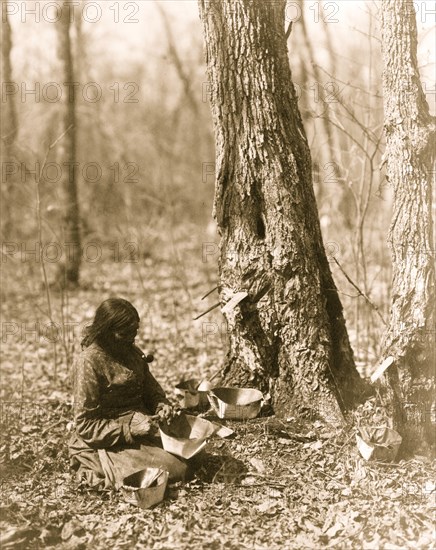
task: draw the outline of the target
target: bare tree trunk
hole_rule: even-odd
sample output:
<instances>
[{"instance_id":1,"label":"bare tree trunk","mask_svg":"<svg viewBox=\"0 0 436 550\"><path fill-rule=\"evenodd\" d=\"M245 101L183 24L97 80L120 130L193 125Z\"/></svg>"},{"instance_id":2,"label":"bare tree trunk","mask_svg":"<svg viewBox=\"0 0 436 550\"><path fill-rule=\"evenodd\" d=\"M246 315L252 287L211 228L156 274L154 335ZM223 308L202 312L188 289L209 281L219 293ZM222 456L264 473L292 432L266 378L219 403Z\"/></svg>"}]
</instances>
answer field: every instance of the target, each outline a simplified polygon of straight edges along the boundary
<instances>
[{"instance_id":1,"label":"bare tree trunk","mask_svg":"<svg viewBox=\"0 0 436 550\"><path fill-rule=\"evenodd\" d=\"M412 446L426 434L433 438L430 417L431 397L434 389L435 335L434 299L435 295L434 249L432 211L432 174L434 159L435 120L430 114L420 81L417 60L417 30L413 4L407 1L383 0L382 9L383 86L384 92L387 177L394 190L394 208L389 238L393 264L392 301L390 325L384 340L384 357L392 356L396 362L387 370L387 405L395 427Z\"/></svg>"},{"instance_id":2,"label":"bare tree trunk","mask_svg":"<svg viewBox=\"0 0 436 550\"><path fill-rule=\"evenodd\" d=\"M199 0L204 32L217 151L217 175L214 213L221 237L220 272L220 297L223 304L237 291L245 291L249 294L240 304L226 313L229 336L229 346L222 382L255 387L270 392L274 409L277 415L301 415L310 410L329 421L341 423L343 411L352 406L362 397L363 382L356 370L337 291L331 275L322 240L312 182L310 153L298 106L289 66L284 26L285 0L272 3L261 0Z\"/></svg>"},{"instance_id":3,"label":"bare tree trunk","mask_svg":"<svg viewBox=\"0 0 436 550\"><path fill-rule=\"evenodd\" d=\"M326 101L326 111L327 123L330 128L329 141L329 148L332 159L331 162L335 162L335 170L334 174L337 185L337 191L339 194L339 198L336 202L336 207L342 218L347 229L351 230L356 224L353 214L356 207L352 194L346 183L346 176L342 167L344 163L344 153L349 150L346 137L339 126L334 127L331 122L331 116L330 105ZM330 29L330 25L325 18L321 18L323 28L326 42L326 47L329 57L328 70L330 75L338 76L336 55L334 51ZM334 80L328 84L334 85ZM317 64L318 73L320 72ZM372 67L368 68L371 72Z\"/></svg>"},{"instance_id":4,"label":"bare tree trunk","mask_svg":"<svg viewBox=\"0 0 436 550\"><path fill-rule=\"evenodd\" d=\"M74 86L74 72L72 47L70 33L70 10L68 9L70 2L66 0L63 5L62 16L58 24L59 48L59 56L62 62L63 72L63 83L67 90L67 103L65 107L63 130L68 130L63 140L64 166L67 166L64 182L65 209L64 216L64 237L67 251L64 276L66 284L78 285L81 260L80 216L79 209L76 158L76 136L77 132L76 109L76 92Z\"/></svg>"},{"instance_id":5,"label":"bare tree trunk","mask_svg":"<svg viewBox=\"0 0 436 550\"><path fill-rule=\"evenodd\" d=\"M324 145L321 150L324 154L324 160L320 168L318 199L320 206L325 196L324 181L326 166L332 168L334 178L337 183L338 189L340 189L341 181L344 179L340 165L337 161L337 155L335 151L334 134L334 130L330 123L330 107L329 102L324 100L324 88L321 84L322 78L317 62L313 46L307 30L303 1L300 3L301 15L300 21L305 49L307 53L307 60L304 64L306 67L310 63L315 80L314 84L318 86L319 94L319 100L322 106L322 114L320 115L324 137L321 142ZM350 212L343 212L344 219L350 228L349 221Z\"/></svg>"},{"instance_id":6,"label":"bare tree trunk","mask_svg":"<svg viewBox=\"0 0 436 550\"><path fill-rule=\"evenodd\" d=\"M170 22L166 11L162 6L160 2L156 2L155 4L160 14L166 34L168 45L168 53L173 63L177 73L183 86L184 94L195 117L198 115L198 104L191 88L191 79L187 73L183 65L183 61L180 59L175 42Z\"/></svg>"},{"instance_id":7,"label":"bare tree trunk","mask_svg":"<svg viewBox=\"0 0 436 550\"><path fill-rule=\"evenodd\" d=\"M2 113L1 138L2 158L7 162L15 162L14 149L14 145L16 137L18 133L18 122L15 101L15 93L6 96L6 104L2 100L1 109ZM11 57L12 43L12 31L8 16L8 11L4 8L2 19L2 81L7 87L13 86ZM12 216L11 207L13 203L13 185L11 180L12 174L8 174L6 178L3 199L3 205L2 214L3 220L2 230L3 236L7 241L10 236L12 229Z\"/></svg>"}]
</instances>

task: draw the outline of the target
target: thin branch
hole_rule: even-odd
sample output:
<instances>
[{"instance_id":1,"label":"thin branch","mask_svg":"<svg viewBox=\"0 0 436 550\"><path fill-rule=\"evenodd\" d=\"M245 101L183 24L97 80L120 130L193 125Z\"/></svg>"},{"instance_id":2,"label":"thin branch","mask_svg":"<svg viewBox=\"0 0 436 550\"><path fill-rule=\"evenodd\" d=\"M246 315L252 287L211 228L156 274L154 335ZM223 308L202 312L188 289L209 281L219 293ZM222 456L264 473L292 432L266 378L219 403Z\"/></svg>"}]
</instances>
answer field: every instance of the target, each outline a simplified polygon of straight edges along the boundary
<instances>
[{"instance_id":1,"label":"thin branch","mask_svg":"<svg viewBox=\"0 0 436 550\"><path fill-rule=\"evenodd\" d=\"M327 71L326 69L321 66L318 66L319 70L324 73L330 78L344 85L345 86L355 89L366 94L371 95L377 98L382 100L383 96L376 94L370 92L372 91L368 91L363 89L359 86L354 85L341 79L336 76L334 76Z\"/></svg>"},{"instance_id":2,"label":"thin branch","mask_svg":"<svg viewBox=\"0 0 436 550\"><path fill-rule=\"evenodd\" d=\"M358 295L363 297L367 302L377 313L381 319L384 325L387 326L387 323L384 318L380 312L378 307L353 281L345 271L344 269L337 259L333 255L333 259L349 283L356 289L359 294Z\"/></svg>"},{"instance_id":3,"label":"thin branch","mask_svg":"<svg viewBox=\"0 0 436 550\"><path fill-rule=\"evenodd\" d=\"M366 150L352 135L341 126L334 121L330 118L329 122L333 125L339 129L348 137L362 150L365 155L369 158L369 156Z\"/></svg>"},{"instance_id":4,"label":"thin branch","mask_svg":"<svg viewBox=\"0 0 436 550\"><path fill-rule=\"evenodd\" d=\"M38 227L38 232L39 246L42 247L42 225L41 206L40 187L40 183L49 155L51 151L67 133L73 126L72 123L47 149L44 160L40 169L39 174L35 179L36 185L36 207ZM43 276L46 293L47 303L50 320L53 321L52 314L52 310L47 273L44 262L41 260L41 268Z\"/></svg>"},{"instance_id":5,"label":"thin branch","mask_svg":"<svg viewBox=\"0 0 436 550\"><path fill-rule=\"evenodd\" d=\"M361 30L356 27L351 27L351 31L352 30L361 34L368 38L376 40L380 45L381 43L381 39L364 31Z\"/></svg>"},{"instance_id":6,"label":"thin branch","mask_svg":"<svg viewBox=\"0 0 436 550\"><path fill-rule=\"evenodd\" d=\"M348 119L358 125L361 130L366 134L372 143L375 143L377 140L377 136L368 131L368 130L363 123L361 123L354 113L354 111L344 103L339 94L335 95L337 101L348 114L352 118ZM317 64L314 63L313 66L314 71L314 75L317 80L321 80L316 76L318 70L321 70L331 78L334 80L337 79L327 71L323 69ZM321 98L324 103L326 103L324 99Z\"/></svg>"},{"instance_id":7,"label":"thin branch","mask_svg":"<svg viewBox=\"0 0 436 550\"><path fill-rule=\"evenodd\" d=\"M40 184L50 152L74 125L71 124L48 148L45 155L44 160L38 174L34 176L36 187L36 203L37 225L39 252L41 256L41 260L40 264L43 277L47 301L48 315L51 322L54 323L53 312L50 291L45 263L42 257L42 245L43 231L42 226L43 222L41 212L41 203ZM57 361L56 356L56 341L53 342L54 360L54 374L56 378Z\"/></svg>"},{"instance_id":8,"label":"thin branch","mask_svg":"<svg viewBox=\"0 0 436 550\"><path fill-rule=\"evenodd\" d=\"M49 152L54 148L61 139L67 134L69 130L73 128L74 124L70 124L62 134L50 145L47 151L46 156L44 160L44 167L47 160Z\"/></svg>"}]
</instances>

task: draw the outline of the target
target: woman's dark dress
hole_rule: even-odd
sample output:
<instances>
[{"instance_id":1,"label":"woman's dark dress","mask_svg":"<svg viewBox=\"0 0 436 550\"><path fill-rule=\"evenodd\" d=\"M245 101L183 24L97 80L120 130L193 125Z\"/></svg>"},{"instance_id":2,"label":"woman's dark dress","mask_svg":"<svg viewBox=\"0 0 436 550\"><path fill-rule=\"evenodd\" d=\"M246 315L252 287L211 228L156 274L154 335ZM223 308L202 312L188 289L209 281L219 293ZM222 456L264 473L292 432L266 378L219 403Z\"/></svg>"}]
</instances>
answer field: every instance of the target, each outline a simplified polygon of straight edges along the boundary
<instances>
[{"instance_id":1,"label":"woman's dark dress","mask_svg":"<svg viewBox=\"0 0 436 550\"><path fill-rule=\"evenodd\" d=\"M149 367L138 348L132 347L124 359L122 364L114 359L94 342L80 354L74 364L74 410L75 432L71 439L69 446L72 467L77 471L78 478L93 486L117 487L121 485L123 478L146 467L160 467L169 472L171 481L182 480L186 477L187 464L182 460L164 451L160 445L160 439L150 436L133 438L130 432L129 423L133 413L137 411L152 415L164 404L168 403L164 391L149 371Z\"/></svg>"}]
</instances>

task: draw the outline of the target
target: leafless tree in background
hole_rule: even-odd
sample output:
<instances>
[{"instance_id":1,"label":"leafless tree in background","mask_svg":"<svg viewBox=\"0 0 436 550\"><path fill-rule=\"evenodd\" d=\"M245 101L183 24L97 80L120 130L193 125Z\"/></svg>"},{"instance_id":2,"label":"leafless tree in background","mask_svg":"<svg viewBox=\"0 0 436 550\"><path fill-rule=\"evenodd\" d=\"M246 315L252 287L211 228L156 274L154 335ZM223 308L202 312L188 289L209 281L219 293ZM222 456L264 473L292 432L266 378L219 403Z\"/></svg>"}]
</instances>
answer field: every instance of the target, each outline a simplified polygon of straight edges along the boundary
<instances>
[{"instance_id":1,"label":"leafless tree in background","mask_svg":"<svg viewBox=\"0 0 436 550\"><path fill-rule=\"evenodd\" d=\"M191 89L192 81L177 50L176 43L173 34L170 21L167 13L159 1L155 2L156 7L159 12L165 30L166 38L168 45L168 54L172 61L177 73L183 86L183 91L194 116L198 117L198 106L196 98Z\"/></svg>"},{"instance_id":2,"label":"leafless tree in background","mask_svg":"<svg viewBox=\"0 0 436 550\"><path fill-rule=\"evenodd\" d=\"M304 65L305 81L306 89L308 93L308 74L312 73L315 79L315 83L322 108L322 113L319 115L321 119L321 126L323 135L322 140L323 145L322 150L323 155L322 166L329 165L332 169L332 175L337 182L343 180L342 169L337 157L337 152L339 149L336 142L338 141L333 127L330 121L330 106L329 102L325 100L324 88L320 85L323 79L316 59L313 45L307 29L303 2L300 2L301 17L298 23L301 28L305 52L301 56ZM318 201L322 203L323 195L325 191L322 178L319 178L318 193ZM346 212L346 216L350 216L350 212ZM312 67L310 71L308 64ZM328 26L324 25L324 30Z\"/></svg>"},{"instance_id":3,"label":"leafless tree in background","mask_svg":"<svg viewBox=\"0 0 436 550\"><path fill-rule=\"evenodd\" d=\"M7 163L15 163L14 148L15 139L18 133L18 121L15 103L15 93L5 96L6 102L2 100L1 105L2 132L1 139L2 157ZM14 86L13 80L11 58L12 42L12 31L8 15L8 10L4 9L2 19L2 78L5 86ZM13 185L11 181L13 175L8 173L1 179L5 186L4 189L2 215L3 219L2 230L3 236L7 241L10 236L13 225L12 221Z\"/></svg>"},{"instance_id":4,"label":"leafless tree in background","mask_svg":"<svg viewBox=\"0 0 436 550\"><path fill-rule=\"evenodd\" d=\"M77 128L76 105L76 93L73 83L75 82L74 75L73 53L70 32L71 23L70 18L70 9L74 6L68 1L63 2L62 16L57 24L59 47L59 56L62 63L62 72L63 82L67 89L65 110L63 120L63 129L66 133L62 142L63 162L66 167L64 179L64 191L65 203L63 236L67 250L65 257L65 272L60 276L65 279L65 283L75 286L79 283L79 277L81 258L80 218L78 196L78 180L76 162L76 142Z\"/></svg>"}]
</instances>

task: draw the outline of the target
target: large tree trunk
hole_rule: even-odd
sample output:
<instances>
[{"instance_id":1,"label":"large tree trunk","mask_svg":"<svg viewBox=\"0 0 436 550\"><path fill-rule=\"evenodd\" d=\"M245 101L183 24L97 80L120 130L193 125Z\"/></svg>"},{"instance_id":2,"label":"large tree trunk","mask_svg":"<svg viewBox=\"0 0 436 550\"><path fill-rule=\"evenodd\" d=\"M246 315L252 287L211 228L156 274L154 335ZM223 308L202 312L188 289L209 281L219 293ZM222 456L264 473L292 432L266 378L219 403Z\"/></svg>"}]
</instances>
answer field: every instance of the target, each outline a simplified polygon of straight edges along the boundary
<instances>
[{"instance_id":1,"label":"large tree trunk","mask_svg":"<svg viewBox=\"0 0 436 550\"><path fill-rule=\"evenodd\" d=\"M74 286L78 284L82 252L81 253L80 218L78 196L76 157L76 136L77 132L76 123L76 91L73 86L74 80L73 56L70 33L70 9L72 5L69 1L65 1L62 10L62 16L58 24L59 48L59 55L63 67L62 81L67 90L63 129L66 133L62 143L64 170L64 194L65 198L64 217L64 229L63 233L66 247L66 257L65 270L62 275L66 283Z\"/></svg>"},{"instance_id":2,"label":"large tree trunk","mask_svg":"<svg viewBox=\"0 0 436 550\"><path fill-rule=\"evenodd\" d=\"M393 263L392 304L390 323L384 342L384 357L392 356L396 362L386 371L387 403L395 428L413 444L426 433L431 434L431 399L434 388L435 334L434 300L435 296L434 249L432 213L432 183L434 156L435 119L430 114L420 81L417 60L417 33L415 13L411 2L400 0L384 0L382 6L383 86L384 90L387 178L394 189L394 208L389 237Z\"/></svg>"},{"instance_id":3,"label":"large tree trunk","mask_svg":"<svg viewBox=\"0 0 436 550\"><path fill-rule=\"evenodd\" d=\"M342 412L356 403L362 393L363 383L356 370L345 326L341 305L324 250L311 178L311 158L297 103L289 66L284 26L285 1L269 2L262 0L199 0L205 39L212 108L216 137L217 175L214 211L221 237L220 264L220 294L223 305L237 291L247 291L249 296L227 314L229 345L223 377L224 383L255 387L271 394L274 409L277 415L299 415L311 410L323 418L340 424L343 419Z\"/></svg>"},{"instance_id":4,"label":"large tree trunk","mask_svg":"<svg viewBox=\"0 0 436 550\"><path fill-rule=\"evenodd\" d=\"M6 96L6 102L1 102L1 141L2 157L5 162L16 162L14 151L15 140L18 133L18 122L15 101L15 93ZM2 15L2 80L8 89L15 85L12 78L11 49L12 51L12 32L8 14L7 6L5 6ZM12 206L14 201L13 192L12 174L8 174L3 182L4 184L4 192L2 204L2 220L3 218L2 231L3 237L6 241L10 238L12 229Z\"/></svg>"}]
</instances>

